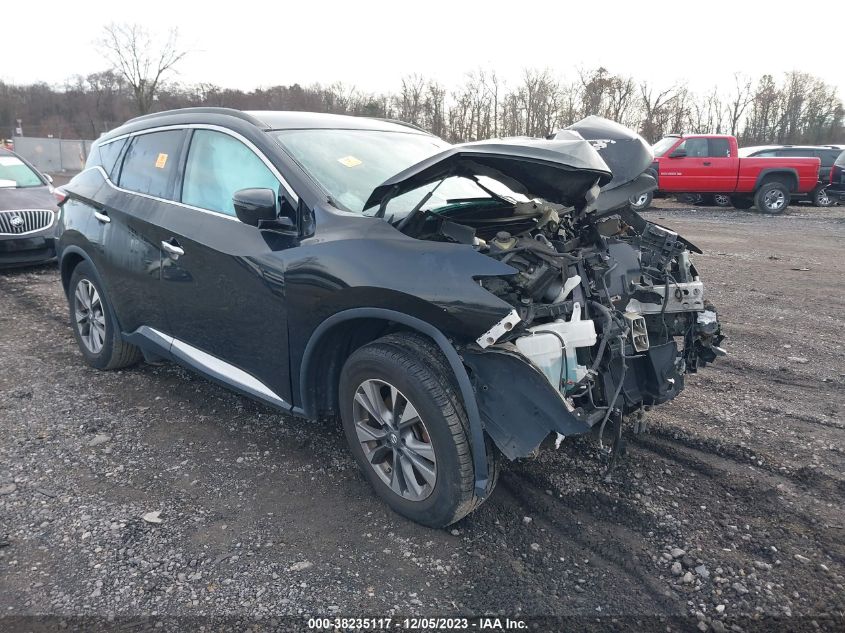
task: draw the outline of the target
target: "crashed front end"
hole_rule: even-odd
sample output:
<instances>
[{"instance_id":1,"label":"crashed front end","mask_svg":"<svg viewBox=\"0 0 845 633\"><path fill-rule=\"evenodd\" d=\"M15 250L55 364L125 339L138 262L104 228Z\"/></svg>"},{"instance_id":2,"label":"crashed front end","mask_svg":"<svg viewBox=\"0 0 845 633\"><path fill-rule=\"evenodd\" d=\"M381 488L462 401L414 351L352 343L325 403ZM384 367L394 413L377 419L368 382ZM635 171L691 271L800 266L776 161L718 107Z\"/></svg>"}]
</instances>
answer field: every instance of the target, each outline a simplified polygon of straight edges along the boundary
<instances>
[{"instance_id":1,"label":"crashed front end","mask_svg":"<svg viewBox=\"0 0 845 633\"><path fill-rule=\"evenodd\" d=\"M618 431L623 418L672 399L684 388L684 375L714 360L720 352L721 335L716 310L705 297L705 288L690 257L691 245L670 230L646 221L628 210L576 218L570 217L517 238L502 232L489 242L487 253L520 271L511 277L481 279L480 284L513 306L515 311L465 349L464 358L477 382L477 393L486 426L508 458L529 455L550 432L571 435L596 430L602 435L608 422Z\"/></svg>"},{"instance_id":2,"label":"crashed front end","mask_svg":"<svg viewBox=\"0 0 845 633\"><path fill-rule=\"evenodd\" d=\"M601 438L609 428L619 435L625 416L638 417L650 407L673 399L684 387L684 377L721 355L722 336L715 307L705 298L705 289L690 255L702 252L672 230L645 220L626 205L631 196L655 188L654 180L643 173L653 159L648 144L634 132L604 119L590 117L555 136L546 147L534 140L499 141L465 145L455 157L441 158L384 186L386 192L415 177L418 182L455 175L492 178L526 194L521 201L489 191L491 200L453 205L404 218L397 224L402 231L419 239L472 244L476 251L511 266L513 274L476 279L481 286L513 308L505 317L459 349L474 386L484 428L507 458L529 456L550 433L565 436L595 431ZM559 172L555 173L546 149L561 151Z\"/></svg>"}]
</instances>

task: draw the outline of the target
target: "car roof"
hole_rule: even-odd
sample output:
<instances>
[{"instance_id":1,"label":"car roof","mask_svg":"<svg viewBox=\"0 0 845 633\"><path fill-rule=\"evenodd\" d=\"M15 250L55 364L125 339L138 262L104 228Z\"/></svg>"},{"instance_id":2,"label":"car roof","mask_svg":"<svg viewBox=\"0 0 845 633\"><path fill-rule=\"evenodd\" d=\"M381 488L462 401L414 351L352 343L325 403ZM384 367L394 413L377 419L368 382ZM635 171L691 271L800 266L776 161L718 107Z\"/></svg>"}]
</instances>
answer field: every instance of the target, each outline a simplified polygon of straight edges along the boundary
<instances>
[{"instance_id":1,"label":"car roof","mask_svg":"<svg viewBox=\"0 0 845 633\"><path fill-rule=\"evenodd\" d=\"M104 134L97 142L103 142L123 135L161 126L200 124L219 124L229 122L242 126L246 124L254 126L260 130L265 131L292 129L347 129L370 130L425 134L429 133L415 126L404 122L375 118L323 113L295 111L243 111L229 108L209 107L193 107L157 112L133 118L119 127Z\"/></svg>"},{"instance_id":2,"label":"car roof","mask_svg":"<svg viewBox=\"0 0 845 633\"><path fill-rule=\"evenodd\" d=\"M270 130L291 129L358 129L392 131L428 133L418 127L400 121L336 114L298 111L245 111L244 113L262 122L265 128Z\"/></svg>"}]
</instances>

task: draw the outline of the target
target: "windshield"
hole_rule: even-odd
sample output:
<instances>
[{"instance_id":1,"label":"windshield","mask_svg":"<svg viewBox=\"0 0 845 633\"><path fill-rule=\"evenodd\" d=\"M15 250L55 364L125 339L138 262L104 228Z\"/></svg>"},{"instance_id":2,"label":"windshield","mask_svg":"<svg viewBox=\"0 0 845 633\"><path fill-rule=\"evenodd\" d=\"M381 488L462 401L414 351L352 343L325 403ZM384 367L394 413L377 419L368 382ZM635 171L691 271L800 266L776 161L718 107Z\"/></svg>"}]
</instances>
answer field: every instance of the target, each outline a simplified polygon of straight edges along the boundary
<instances>
[{"instance_id":1,"label":"windshield","mask_svg":"<svg viewBox=\"0 0 845 633\"><path fill-rule=\"evenodd\" d=\"M16 156L12 155L0 155L0 187L13 188L35 187L44 185L40 177L20 159Z\"/></svg>"},{"instance_id":2,"label":"windshield","mask_svg":"<svg viewBox=\"0 0 845 633\"><path fill-rule=\"evenodd\" d=\"M335 203L347 210L361 213L367 199L376 187L399 172L448 147L447 143L435 137L423 134L373 130L317 129L279 130L273 133L278 141L329 194Z\"/></svg>"},{"instance_id":3,"label":"windshield","mask_svg":"<svg viewBox=\"0 0 845 633\"><path fill-rule=\"evenodd\" d=\"M671 136L662 139L656 143L652 146L653 152L655 156L661 156L673 146L679 139L679 137Z\"/></svg>"}]
</instances>

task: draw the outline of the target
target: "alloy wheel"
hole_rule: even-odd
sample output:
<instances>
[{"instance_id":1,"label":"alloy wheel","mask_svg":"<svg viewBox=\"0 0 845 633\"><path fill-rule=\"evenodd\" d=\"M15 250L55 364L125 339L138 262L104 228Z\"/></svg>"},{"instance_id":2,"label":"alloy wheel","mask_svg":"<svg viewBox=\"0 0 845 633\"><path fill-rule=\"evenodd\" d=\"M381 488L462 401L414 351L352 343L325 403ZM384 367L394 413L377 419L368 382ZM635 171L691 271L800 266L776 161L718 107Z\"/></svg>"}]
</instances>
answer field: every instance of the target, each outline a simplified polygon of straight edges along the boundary
<instances>
[{"instance_id":1,"label":"alloy wheel","mask_svg":"<svg viewBox=\"0 0 845 633\"><path fill-rule=\"evenodd\" d=\"M817 204L822 207L831 206L832 202L830 198L826 192L827 191L823 189L817 194L816 198Z\"/></svg>"},{"instance_id":2,"label":"alloy wheel","mask_svg":"<svg viewBox=\"0 0 845 633\"><path fill-rule=\"evenodd\" d=\"M642 194L639 196L633 197L629 200L634 206L639 207L644 206L648 198L648 194Z\"/></svg>"},{"instance_id":3,"label":"alloy wheel","mask_svg":"<svg viewBox=\"0 0 845 633\"><path fill-rule=\"evenodd\" d=\"M397 495L411 501L422 501L432 493L436 481L437 471L435 452L429 433L415 406L394 386L380 379L369 379L362 382L355 391L353 406L353 419L356 433L365 457L380 479Z\"/></svg>"},{"instance_id":4,"label":"alloy wheel","mask_svg":"<svg viewBox=\"0 0 845 633\"><path fill-rule=\"evenodd\" d=\"M774 189L765 193L764 202L766 208L772 211L778 211L784 207L786 198L784 192L778 189Z\"/></svg>"},{"instance_id":5,"label":"alloy wheel","mask_svg":"<svg viewBox=\"0 0 845 633\"><path fill-rule=\"evenodd\" d=\"M103 305L99 294L93 284L88 279L81 279L77 285L74 295L74 311L78 332L83 343L89 352L96 355L102 350L105 340L105 317Z\"/></svg>"}]
</instances>

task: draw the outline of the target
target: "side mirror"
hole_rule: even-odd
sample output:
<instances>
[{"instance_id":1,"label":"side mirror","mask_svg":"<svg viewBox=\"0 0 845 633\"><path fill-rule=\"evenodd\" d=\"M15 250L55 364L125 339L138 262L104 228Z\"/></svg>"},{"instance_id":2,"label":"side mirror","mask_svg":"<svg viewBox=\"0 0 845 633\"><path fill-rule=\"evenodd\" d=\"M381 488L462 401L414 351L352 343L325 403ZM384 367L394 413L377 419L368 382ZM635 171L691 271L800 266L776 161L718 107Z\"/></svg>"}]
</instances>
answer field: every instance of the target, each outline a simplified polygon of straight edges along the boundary
<instances>
[{"instance_id":1,"label":"side mirror","mask_svg":"<svg viewBox=\"0 0 845 633\"><path fill-rule=\"evenodd\" d=\"M687 153L685 149L676 149L670 154L670 158L682 158L687 156Z\"/></svg>"},{"instance_id":2,"label":"side mirror","mask_svg":"<svg viewBox=\"0 0 845 633\"><path fill-rule=\"evenodd\" d=\"M272 222L277 220L277 194L270 188L249 188L236 191L232 199L236 215L241 222L257 227L264 221Z\"/></svg>"}]
</instances>

